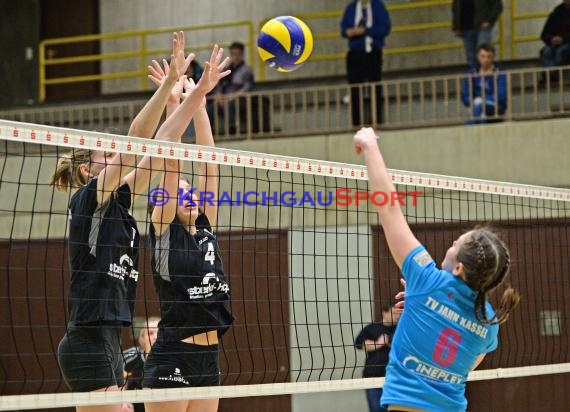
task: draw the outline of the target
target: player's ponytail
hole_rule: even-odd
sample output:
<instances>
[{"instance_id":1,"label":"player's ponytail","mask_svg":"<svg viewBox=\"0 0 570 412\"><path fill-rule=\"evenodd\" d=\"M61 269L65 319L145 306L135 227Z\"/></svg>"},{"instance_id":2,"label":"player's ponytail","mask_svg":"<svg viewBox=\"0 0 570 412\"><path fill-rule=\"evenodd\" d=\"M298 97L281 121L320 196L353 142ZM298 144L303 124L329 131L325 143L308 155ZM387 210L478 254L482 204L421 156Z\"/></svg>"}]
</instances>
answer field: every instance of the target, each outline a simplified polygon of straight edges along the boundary
<instances>
[{"instance_id":1,"label":"player's ponytail","mask_svg":"<svg viewBox=\"0 0 570 412\"><path fill-rule=\"evenodd\" d=\"M56 187L60 191L66 191L69 187L73 188L82 186L87 182L87 178L80 172L80 165L87 164L91 161L91 152L87 149L75 149L70 152L65 154L59 158L54 174L51 176L49 184Z\"/></svg>"},{"instance_id":2,"label":"player's ponytail","mask_svg":"<svg viewBox=\"0 0 570 412\"><path fill-rule=\"evenodd\" d=\"M510 287L505 290L494 316L489 320L486 309L487 294L492 291L502 283L508 274L510 266L510 254L504 243L497 234L487 228L476 228L471 233L470 237L464 243L458 253L458 261L463 264L465 272L465 279L469 286L477 292L475 303L475 314L480 323L491 324L500 324L506 321L512 311L520 301L520 296L516 290Z\"/></svg>"}]
</instances>

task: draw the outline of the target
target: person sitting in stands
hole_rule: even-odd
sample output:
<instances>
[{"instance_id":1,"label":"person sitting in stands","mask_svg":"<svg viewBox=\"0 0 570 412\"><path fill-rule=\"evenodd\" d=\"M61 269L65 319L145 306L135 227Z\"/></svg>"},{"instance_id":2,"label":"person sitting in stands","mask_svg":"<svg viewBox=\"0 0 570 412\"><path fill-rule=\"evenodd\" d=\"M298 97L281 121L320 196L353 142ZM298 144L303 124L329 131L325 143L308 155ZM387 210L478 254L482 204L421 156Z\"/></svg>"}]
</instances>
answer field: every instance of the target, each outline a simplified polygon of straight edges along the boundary
<instances>
[{"instance_id":1,"label":"person sitting in stands","mask_svg":"<svg viewBox=\"0 0 570 412\"><path fill-rule=\"evenodd\" d=\"M466 107L472 107L472 116L474 120L468 123L487 123L493 121L501 121L497 116L501 116L505 113L507 106L507 81L506 76L494 61L495 50L492 45L484 44L479 47L477 55L478 64L478 68L473 68L468 71L469 76L464 79L461 95L462 101Z\"/></svg>"}]
</instances>

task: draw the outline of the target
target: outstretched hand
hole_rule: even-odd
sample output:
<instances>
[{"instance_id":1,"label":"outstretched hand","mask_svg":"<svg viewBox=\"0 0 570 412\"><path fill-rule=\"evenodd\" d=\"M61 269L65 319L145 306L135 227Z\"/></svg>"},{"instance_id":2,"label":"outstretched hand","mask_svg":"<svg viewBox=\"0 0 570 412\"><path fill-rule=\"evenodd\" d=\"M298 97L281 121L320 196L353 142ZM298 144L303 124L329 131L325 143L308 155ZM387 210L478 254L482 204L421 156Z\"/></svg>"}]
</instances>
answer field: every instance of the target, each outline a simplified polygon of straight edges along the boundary
<instances>
[{"instance_id":1,"label":"outstretched hand","mask_svg":"<svg viewBox=\"0 0 570 412\"><path fill-rule=\"evenodd\" d=\"M156 60L152 60L151 65L147 66L150 73L148 77L153 83L159 87L166 81L171 81L172 84L179 80L180 74L176 66L175 60L172 55L170 65L164 58L162 61L162 67Z\"/></svg>"},{"instance_id":2,"label":"outstretched hand","mask_svg":"<svg viewBox=\"0 0 570 412\"><path fill-rule=\"evenodd\" d=\"M173 49L172 54L174 57L175 63L179 73L181 75L185 74L190 64L195 57L195 53L191 53L186 57L184 57L185 45L185 39L183 31L173 32L173 38L172 47Z\"/></svg>"},{"instance_id":3,"label":"outstretched hand","mask_svg":"<svg viewBox=\"0 0 570 412\"><path fill-rule=\"evenodd\" d=\"M163 67L155 60L152 61L152 65L148 67L151 74L147 76L154 84L160 87L167 79L174 82L174 77L178 71L174 67L176 64L172 58L170 65L163 59ZM185 83L187 80L187 75L182 75L177 80L170 92L169 100L173 102L179 103L181 98Z\"/></svg>"},{"instance_id":4,"label":"outstretched hand","mask_svg":"<svg viewBox=\"0 0 570 412\"><path fill-rule=\"evenodd\" d=\"M180 32L173 32L172 49L172 53L170 63L163 59L162 62L162 67L156 60L152 60L151 64L148 67L150 73L148 77L153 83L159 87L166 81L171 81L173 85L184 75L188 67L196 55L191 52L185 59L184 54L185 43L184 34L181 30ZM175 86L179 98L182 91L184 80L182 80L182 84Z\"/></svg>"},{"instance_id":5,"label":"outstretched hand","mask_svg":"<svg viewBox=\"0 0 570 412\"><path fill-rule=\"evenodd\" d=\"M355 134L354 138L355 150L359 156L366 148L376 144L376 140L378 137L375 132L373 128L362 128Z\"/></svg>"},{"instance_id":6,"label":"outstretched hand","mask_svg":"<svg viewBox=\"0 0 570 412\"><path fill-rule=\"evenodd\" d=\"M205 63L204 70L202 75L196 87L205 95L214 89L219 81L230 74L231 70L225 70L229 63L230 60L228 56L222 61L223 54L224 50L217 45L215 45L212 51L211 56L209 61Z\"/></svg>"}]
</instances>

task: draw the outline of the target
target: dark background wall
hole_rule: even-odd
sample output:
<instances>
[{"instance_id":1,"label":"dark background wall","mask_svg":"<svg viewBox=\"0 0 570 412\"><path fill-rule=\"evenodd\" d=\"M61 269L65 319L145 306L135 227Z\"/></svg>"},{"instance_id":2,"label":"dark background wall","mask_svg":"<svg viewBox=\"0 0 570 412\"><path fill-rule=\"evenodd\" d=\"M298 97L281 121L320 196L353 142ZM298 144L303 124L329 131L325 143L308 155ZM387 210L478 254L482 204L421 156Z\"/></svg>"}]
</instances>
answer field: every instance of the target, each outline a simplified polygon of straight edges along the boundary
<instances>
[{"instance_id":1,"label":"dark background wall","mask_svg":"<svg viewBox=\"0 0 570 412\"><path fill-rule=\"evenodd\" d=\"M0 242L0 350L0 397L4 395L69 392L60 374L57 359L57 347L66 330L66 298L69 285L68 255L66 241L62 239ZM218 233L218 237L225 271L231 290L231 309L236 320L221 341L220 362L222 385L286 382L289 378L289 330L288 235L286 230L262 230L258 231ZM148 242L146 238L141 240L140 274L135 311L137 316L156 316L160 314L157 297L152 280ZM291 395L265 397L221 399L219 412L236 410L286 412L291 411ZM132 330L126 327L123 334L123 348L133 347ZM74 409L62 408L57 410L68 412Z\"/></svg>"},{"instance_id":2,"label":"dark background wall","mask_svg":"<svg viewBox=\"0 0 570 412\"><path fill-rule=\"evenodd\" d=\"M42 40L47 39L99 33L99 0L23 0L12 2L5 0L0 2L0 89L0 108L19 107L37 103L39 96L39 45ZM65 99L77 99L98 95L100 87L99 82L83 82L78 83L47 86L46 101L55 101ZM46 67L46 78L95 74L99 73L99 61L50 66ZM82 42L77 44L52 46L46 48L46 57L58 58L99 53L99 42Z\"/></svg>"},{"instance_id":3,"label":"dark background wall","mask_svg":"<svg viewBox=\"0 0 570 412\"><path fill-rule=\"evenodd\" d=\"M38 81L38 44L40 40L40 0L31 0L9 1L0 1L0 108L25 105L33 102L37 99ZM27 49L33 53L27 55Z\"/></svg>"}]
</instances>

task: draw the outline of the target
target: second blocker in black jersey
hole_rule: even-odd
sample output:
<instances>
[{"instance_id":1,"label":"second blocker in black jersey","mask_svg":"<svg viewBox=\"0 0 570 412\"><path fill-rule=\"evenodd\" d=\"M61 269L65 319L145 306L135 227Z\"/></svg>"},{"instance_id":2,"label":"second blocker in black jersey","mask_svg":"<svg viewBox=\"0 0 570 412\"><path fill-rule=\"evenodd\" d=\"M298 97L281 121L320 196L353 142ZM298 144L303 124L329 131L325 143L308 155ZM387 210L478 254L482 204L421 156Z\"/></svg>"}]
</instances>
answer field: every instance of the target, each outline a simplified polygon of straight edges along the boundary
<instances>
[{"instance_id":1,"label":"second blocker in black jersey","mask_svg":"<svg viewBox=\"0 0 570 412\"><path fill-rule=\"evenodd\" d=\"M229 294L229 286L225 278L218 243L206 215L200 214L196 220L196 233L192 236L178 220L174 221L158 239L151 224L150 236L152 249L152 264L154 281L161 305L161 320L159 324L158 340L178 341L197 334L217 330L221 337L233 322L233 317L228 308Z\"/></svg>"}]
</instances>

